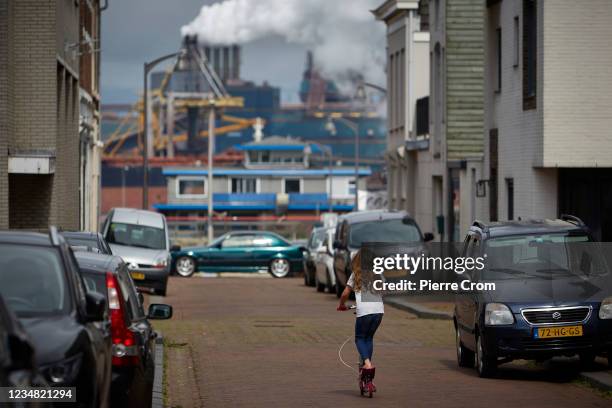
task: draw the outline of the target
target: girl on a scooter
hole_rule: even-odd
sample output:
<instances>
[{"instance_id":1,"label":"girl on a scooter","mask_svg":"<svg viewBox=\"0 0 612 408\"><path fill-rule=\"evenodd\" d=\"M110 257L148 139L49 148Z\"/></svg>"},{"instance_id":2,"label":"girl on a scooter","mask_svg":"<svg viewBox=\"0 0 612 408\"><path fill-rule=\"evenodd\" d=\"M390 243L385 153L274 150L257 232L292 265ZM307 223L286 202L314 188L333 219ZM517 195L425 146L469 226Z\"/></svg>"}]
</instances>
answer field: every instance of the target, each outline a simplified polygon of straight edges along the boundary
<instances>
[{"instance_id":1,"label":"girl on a scooter","mask_svg":"<svg viewBox=\"0 0 612 408\"><path fill-rule=\"evenodd\" d=\"M351 264L351 268L352 272L347 282L347 284L341 296L337 311L343 311L348 310L345 304L350 295L351 291L355 291L356 307L355 343L361 359L360 369L360 373L362 389L362 395L365 387L367 392L375 392L376 388L372 382L375 374L375 368L372 363L373 345L373 338L382 320L384 312L382 297L378 294L370 292L363 281L363 277L361 265L361 250L359 250L352 259Z\"/></svg>"}]
</instances>

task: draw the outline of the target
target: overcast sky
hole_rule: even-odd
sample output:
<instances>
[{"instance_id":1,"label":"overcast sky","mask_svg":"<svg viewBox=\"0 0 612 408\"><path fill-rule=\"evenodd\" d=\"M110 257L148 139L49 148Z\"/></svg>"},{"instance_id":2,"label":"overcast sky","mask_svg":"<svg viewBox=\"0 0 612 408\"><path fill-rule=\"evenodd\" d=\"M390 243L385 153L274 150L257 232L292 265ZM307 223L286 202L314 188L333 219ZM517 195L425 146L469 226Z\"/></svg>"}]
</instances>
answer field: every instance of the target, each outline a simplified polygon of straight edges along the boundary
<instances>
[{"instance_id":1,"label":"overcast sky","mask_svg":"<svg viewBox=\"0 0 612 408\"><path fill-rule=\"evenodd\" d=\"M133 103L142 89L143 63L165 54L177 51L181 43L180 28L194 19L203 5L216 2L219 0L109 0L109 7L102 15L102 32L101 45L102 71L102 103ZM279 38L271 38L244 45L241 70L242 78L260 83L266 80L271 84L282 88L284 101L295 102L305 62L306 49L298 45L289 45Z\"/></svg>"}]
</instances>

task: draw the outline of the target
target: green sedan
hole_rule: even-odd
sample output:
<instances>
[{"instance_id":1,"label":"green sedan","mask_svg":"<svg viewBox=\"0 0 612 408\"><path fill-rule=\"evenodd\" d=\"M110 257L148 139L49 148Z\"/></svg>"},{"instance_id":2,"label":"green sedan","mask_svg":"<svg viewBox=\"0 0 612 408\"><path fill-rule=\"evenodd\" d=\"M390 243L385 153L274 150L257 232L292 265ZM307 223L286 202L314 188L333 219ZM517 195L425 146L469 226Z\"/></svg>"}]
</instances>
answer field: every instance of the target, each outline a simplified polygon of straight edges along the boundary
<instances>
[{"instance_id":1,"label":"green sedan","mask_svg":"<svg viewBox=\"0 0 612 408\"><path fill-rule=\"evenodd\" d=\"M216 239L208 246L187 248L173 247L171 252L173 269L179 276L188 277L195 272L255 272L263 270L267 270L275 277L279 278L288 276L293 273L303 271L304 247L293 245L275 233L262 231L242 231L240 232L229 232Z\"/></svg>"}]
</instances>

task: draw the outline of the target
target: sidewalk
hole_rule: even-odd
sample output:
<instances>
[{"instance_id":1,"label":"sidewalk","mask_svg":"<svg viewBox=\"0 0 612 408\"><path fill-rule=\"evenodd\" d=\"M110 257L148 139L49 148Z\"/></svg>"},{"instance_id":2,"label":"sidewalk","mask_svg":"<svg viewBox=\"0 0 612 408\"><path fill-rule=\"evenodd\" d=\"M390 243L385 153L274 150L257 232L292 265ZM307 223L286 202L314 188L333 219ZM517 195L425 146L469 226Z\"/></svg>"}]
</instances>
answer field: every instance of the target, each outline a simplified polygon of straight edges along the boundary
<instances>
[{"instance_id":1,"label":"sidewalk","mask_svg":"<svg viewBox=\"0 0 612 408\"><path fill-rule=\"evenodd\" d=\"M422 296L388 296L384 297L384 302L390 306L412 313L420 318L431 319L453 320L453 313L454 303L448 301L435 296L424 295Z\"/></svg>"}]
</instances>

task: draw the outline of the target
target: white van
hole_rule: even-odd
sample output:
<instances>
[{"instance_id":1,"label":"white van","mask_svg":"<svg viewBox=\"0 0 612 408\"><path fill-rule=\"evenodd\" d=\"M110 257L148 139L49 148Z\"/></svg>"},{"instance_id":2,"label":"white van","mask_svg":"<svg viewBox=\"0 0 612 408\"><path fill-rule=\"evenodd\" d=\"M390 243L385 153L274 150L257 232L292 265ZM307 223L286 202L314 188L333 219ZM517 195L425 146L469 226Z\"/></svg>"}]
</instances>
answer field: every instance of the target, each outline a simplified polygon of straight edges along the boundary
<instances>
[{"instance_id":1,"label":"white van","mask_svg":"<svg viewBox=\"0 0 612 408\"><path fill-rule=\"evenodd\" d=\"M128 265L133 279L136 286L150 289L155 293L162 296L166 295L168 277L170 273L171 258L167 225L164 215L155 212L126 208L114 208L110 212L103 226L103 233L114 254L122 257Z\"/></svg>"}]
</instances>

